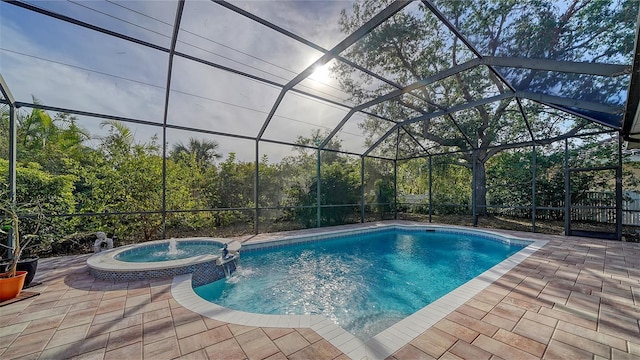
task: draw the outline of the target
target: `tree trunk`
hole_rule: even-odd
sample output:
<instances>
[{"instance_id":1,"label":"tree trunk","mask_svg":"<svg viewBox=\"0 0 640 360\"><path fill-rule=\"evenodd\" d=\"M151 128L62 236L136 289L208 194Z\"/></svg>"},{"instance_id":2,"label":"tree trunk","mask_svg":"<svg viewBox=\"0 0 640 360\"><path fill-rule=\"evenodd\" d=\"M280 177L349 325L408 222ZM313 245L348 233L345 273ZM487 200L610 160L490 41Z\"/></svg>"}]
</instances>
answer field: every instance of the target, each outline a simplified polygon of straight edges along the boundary
<instances>
[{"instance_id":1,"label":"tree trunk","mask_svg":"<svg viewBox=\"0 0 640 360\"><path fill-rule=\"evenodd\" d=\"M486 172L485 163L477 158L475 166L476 171L475 186L476 191L475 194L476 207L476 211L479 216L483 216L487 215L486 202L487 191L486 180Z\"/></svg>"}]
</instances>

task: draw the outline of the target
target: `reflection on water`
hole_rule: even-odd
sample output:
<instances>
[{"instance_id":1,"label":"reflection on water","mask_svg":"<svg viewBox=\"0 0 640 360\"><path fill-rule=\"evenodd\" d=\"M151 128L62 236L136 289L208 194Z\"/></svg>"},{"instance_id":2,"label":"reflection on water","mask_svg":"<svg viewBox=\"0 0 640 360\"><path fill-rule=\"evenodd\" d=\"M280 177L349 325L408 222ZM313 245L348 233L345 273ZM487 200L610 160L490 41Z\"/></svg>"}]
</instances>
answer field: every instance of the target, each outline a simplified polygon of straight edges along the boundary
<instances>
[{"instance_id":1,"label":"reflection on water","mask_svg":"<svg viewBox=\"0 0 640 360\"><path fill-rule=\"evenodd\" d=\"M269 250L243 253L241 265L232 277L194 289L200 296L225 307L250 312L268 314L306 314L323 315L364 341L449 292L522 248L484 239L475 239L466 235L387 230L368 235L297 245Z\"/></svg>"}]
</instances>

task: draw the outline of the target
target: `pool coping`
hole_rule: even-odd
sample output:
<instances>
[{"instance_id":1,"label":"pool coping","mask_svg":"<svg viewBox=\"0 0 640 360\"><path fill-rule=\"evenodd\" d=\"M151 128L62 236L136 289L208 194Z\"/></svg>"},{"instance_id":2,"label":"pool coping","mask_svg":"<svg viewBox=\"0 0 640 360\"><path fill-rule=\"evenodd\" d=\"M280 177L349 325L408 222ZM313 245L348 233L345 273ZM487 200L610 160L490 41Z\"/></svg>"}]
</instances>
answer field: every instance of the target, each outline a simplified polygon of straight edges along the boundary
<instances>
[{"instance_id":1,"label":"pool coping","mask_svg":"<svg viewBox=\"0 0 640 360\"><path fill-rule=\"evenodd\" d=\"M317 240L329 238L333 235L347 234L375 230L398 229L437 229L458 231L463 233L484 234L509 241L520 242L525 241L530 244L516 253L435 301L396 323L365 342L343 329L333 322L321 315L268 315L251 313L229 309L207 301L198 296L193 289L191 284L192 274L177 275L173 279L171 289L172 295L177 302L185 308L212 319L245 326L296 328L310 328L352 359L384 359L391 355L476 295L545 245L549 241L523 238L491 231L471 229L456 226L392 224L366 226L356 229L332 231L306 236L293 236L254 242L262 247L270 243L285 245L290 244L293 239L317 238Z\"/></svg>"},{"instance_id":2,"label":"pool coping","mask_svg":"<svg viewBox=\"0 0 640 360\"><path fill-rule=\"evenodd\" d=\"M171 239L160 240L129 245L112 249L94 254L87 259L87 265L92 269L102 271L118 272L158 270L185 266L202 263L215 260L220 257L220 254L207 254L174 260L158 262L128 262L115 259L115 256L123 252L134 250L138 248L153 246L164 244L168 245ZM227 239L207 237L192 237L186 238L174 239L178 242L199 241L214 242L221 245L231 241Z\"/></svg>"}]
</instances>

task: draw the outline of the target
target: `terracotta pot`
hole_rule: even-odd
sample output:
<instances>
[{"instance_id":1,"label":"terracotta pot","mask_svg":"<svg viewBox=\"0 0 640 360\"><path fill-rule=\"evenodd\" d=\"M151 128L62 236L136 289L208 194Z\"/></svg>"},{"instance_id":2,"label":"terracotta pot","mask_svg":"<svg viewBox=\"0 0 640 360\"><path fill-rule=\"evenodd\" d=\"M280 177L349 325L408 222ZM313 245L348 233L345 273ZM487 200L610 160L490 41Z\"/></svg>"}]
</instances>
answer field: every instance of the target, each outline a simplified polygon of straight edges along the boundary
<instances>
[{"instance_id":1,"label":"terracotta pot","mask_svg":"<svg viewBox=\"0 0 640 360\"><path fill-rule=\"evenodd\" d=\"M17 267L17 271L26 271L27 273L23 287L28 287L31 282L36 274L38 263L39 257L36 256L32 257L21 258L18 262ZM0 262L0 272L6 272L10 264L10 260L4 260Z\"/></svg>"},{"instance_id":2,"label":"terracotta pot","mask_svg":"<svg viewBox=\"0 0 640 360\"><path fill-rule=\"evenodd\" d=\"M22 289L25 279L27 272L25 271L16 271L16 276L12 277L5 277L7 273L0 274L0 301L4 301L12 299L18 296Z\"/></svg>"}]
</instances>

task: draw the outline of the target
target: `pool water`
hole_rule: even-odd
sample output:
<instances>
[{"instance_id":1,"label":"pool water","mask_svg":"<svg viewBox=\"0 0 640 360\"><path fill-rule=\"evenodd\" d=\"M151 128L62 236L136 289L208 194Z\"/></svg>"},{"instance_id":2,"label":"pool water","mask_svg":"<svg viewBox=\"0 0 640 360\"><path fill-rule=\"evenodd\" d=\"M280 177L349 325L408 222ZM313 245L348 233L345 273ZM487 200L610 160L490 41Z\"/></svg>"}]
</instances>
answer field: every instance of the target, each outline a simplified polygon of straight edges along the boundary
<instances>
[{"instance_id":1,"label":"pool water","mask_svg":"<svg viewBox=\"0 0 640 360\"><path fill-rule=\"evenodd\" d=\"M145 246L140 247L125 251L115 256L116 260L128 262L155 262L177 260L202 255L212 254L215 255L219 253L222 248L220 244L212 242L198 241L179 241L177 244L177 250L174 254L169 252L169 243L163 243Z\"/></svg>"},{"instance_id":2,"label":"pool water","mask_svg":"<svg viewBox=\"0 0 640 360\"><path fill-rule=\"evenodd\" d=\"M323 315L354 335L365 341L402 319L422 308L522 249L526 245L511 245L495 240L460 233L401 230L385 230L367 234L287 246L274 249L243 252L240 266L231 277L198 287L193 290L202 298L228 308L254 313L269 314L312 314Z\"/></svg>"}]
</instances>

